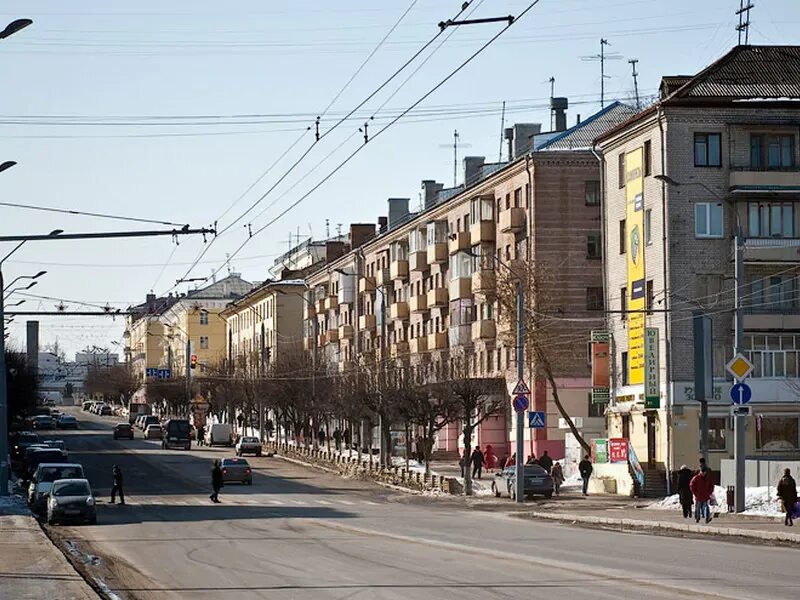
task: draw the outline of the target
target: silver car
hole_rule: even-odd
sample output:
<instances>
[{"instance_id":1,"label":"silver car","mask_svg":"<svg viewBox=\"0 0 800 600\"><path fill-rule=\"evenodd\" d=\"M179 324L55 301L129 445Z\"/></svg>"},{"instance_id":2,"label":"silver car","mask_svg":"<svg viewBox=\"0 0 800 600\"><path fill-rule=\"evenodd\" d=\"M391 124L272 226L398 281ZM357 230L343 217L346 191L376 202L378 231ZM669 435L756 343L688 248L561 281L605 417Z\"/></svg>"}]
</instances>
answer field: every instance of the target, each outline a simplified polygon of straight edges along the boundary
<instances>
[{"instance_id":1,"label":"silver car","mask_svg":"<svg viewBox=\"0 0 800 600\"><path fill-rule=\"evenodd\" d=\"M92 524L97 522L96 515L95 500L88 480L80 478L62 479L53 481L47 501L47 523L51 525L61 522L70 521L80 521Z\"/></svg>"},{"instance_id":2,"label":"silver car","mask_svg":"<svg viewBox=\"0 0 800 600\"><path fill-rule=\"evenodd\" d=\"M75 463L40 463L32 477L28 492L28 503L34 512L41 513L46 509L47 497L54 481L61 479L81 479L85 477L82 465Z\"/></svg>"},{"instance_id":3,"label":"silver car","mask_svg":"<svg viewBox=\"0 0 800 600\"><path fill-rule=\"evenodd\" d=\"M247 453L253 454L257 456L262 456L262 445L258 437L246 436L242 436L238 441L235 448L236 452L236 455L240 457Z\"/></svg>"},{"instance_id":4,"label":"silver car","mask_svg":"<svg viewBox=\"0 0 800 600\"><path fill-rule=\"evenodd\" d=\"M221 465L224 484L236 482L248 485L252 485L252 471L248 462L243 458L224 458Z\"/></svg>"}]
</instances>

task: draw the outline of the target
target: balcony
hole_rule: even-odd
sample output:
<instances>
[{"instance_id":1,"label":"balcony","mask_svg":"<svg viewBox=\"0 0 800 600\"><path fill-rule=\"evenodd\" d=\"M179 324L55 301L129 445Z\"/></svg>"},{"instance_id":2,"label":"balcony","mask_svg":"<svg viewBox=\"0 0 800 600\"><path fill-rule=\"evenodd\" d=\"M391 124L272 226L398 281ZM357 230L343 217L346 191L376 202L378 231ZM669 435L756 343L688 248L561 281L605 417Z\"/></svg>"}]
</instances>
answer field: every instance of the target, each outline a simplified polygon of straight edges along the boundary
<instances>
[{"instance_id":1,"label":"balcony","mask_svg":"<svg viewBox=\"0 0 800 600\"><path fill-rule=\"evenodd\" d=\"M800 307L788 304L784 306L757 306L744 308L743 327L744 331L770 331L793 330L800 329Z\"/></svg>"},{"instance_id":2,"label":"balcony","mask_svg":"<svg viewBox=\"0 0 800 600\"><path fill-rule=\"evenodd\" d=\"M496 289L496 276L495 271L487 269L483 269L473 273L471 281L471 289L473 294L482 294L484 295L494 293Z\"/></svg>"},{"instance_id":3,"label":"balcony","mask_svg":"<svg viewBox=\"0 0 800 600\"><path fill-rule=\"evenodd\" d=\"M390 280L404 280L408 278L409 270L409 264L408 260L397 260L390 263Z\"/></svg>"},{"instance_id":4,"label":"balcony","mask_svg":"<svg viewBox=\"0 0 800 600\"><path fill-rule=\"evenodd\" d=\"M387 268L382 269L377 269L375 279L375 287L381 287L388 284L392 281L390 274L390 270Z\"/></svg>"},{"instance_id":5,"label":"balcony","mask_svg":"<svg viewBox=\"0 0 800 600\"><path fill-rule=\"evenodd\" d=\"M314 346L314 340L313 336L309 337L304 337L304 341L303 345L305 350L309 351L313 350Z\"/></svg>"},{"instance_id":6,"label":"balcony","mask_svg":"<svg viewBox=\"0 0 800 600\"><path fill-rule=\"evenodd\" d=\"M428 311L427 304L427 295L425 294L415 296L411 296L409 302L410 313L420 313Z\"/></svg>"},{"instance_id":7,"label":"balcony","mask_svg":"<svg viewBox=\"0 0 800 600\"><path fill-rule=\"evenodd\" d=\"M427 334L427 343L428 351L439 350L443 350L447 348L447 333L443 332L438 332L434 333Z\"/></svg>"},{"instance_id":8,"label":"balcony","mask_svg":"<svg viewBox=\"0 0 800 600\"><path fill-rule=\"evenodd\" d=\"M449 286L449 299L452 300L468 298L472 298L472 281L471 277L462 277L450 281Z\"/></svg>"},{"instance_id":9,"label":"balcony","mask_svg":"<svg viewBox=\"0 0 800 600\"><path fill-rule=\"evenodd\" d=\"M750 167L732 167L730 173L730 191L756 192L763 191L800 191L800 167L778 170L761 170Z\"/></svg>"},{"instance_id":10,"label":"balcony","mask_svg":"<svg viewBox=\"0 0 800 600\"><path fill-rule=\"evenodd\" d=\"M339 328L332 328L328 330L326 336L328 343L334 343L339 341Z\"/></svg>"},{"instance_id":11,"label":"balcony","mask_svg":"<svg viewBox=\"0 0 800 600\"><path fill-rule=\"evenodd\" d=\"M317 342L318 347L324 347L328 342L327 336L324 334L319 334Z\"/></svg>"},{"instance_id":12,"label":"balcony","mask_svg":"<svg viewBox=\"0 0 800 600\"><path fill-rule=\"evenodd\" d=\"M471 225L470 230L470 239L471 245L474 245L482 243L495 243L495 223L491 220L481 220Z\"/></svg>"},{"instance_id":13,"label":"balcony","mask_svg":"<svg viewBox=\"0 0 800 600\"><path fill-rule=\"evenodd\" d=\"M325 302L325 310L330 310L334 309L338 307L338 297L334 295L335 296L330 296L326 297Z\"/></svg>"},{"instance_id":14,"label":"balcony","mask_svg":"<svg viewBox=\"0 0 800 600\"><path fill-rule=\"evenodd\" d=\"M376 315L372 314L365 315L359 315L359 330L374 330L376 327Z\"/></svg>"},{"instance_id":15,"label":"balcony","mask_svg":"<svg viewBox=\"0 0 800 600\"><path fill-rule=\"evenodd\" d=\"M422 272L428 269L428 257L426 251L417 251L409 253L409 267L411 272Z\"/></svg>"},{"instance_id":16,"label":"balcony","mask_svg":"<svg viewBox=\"0 0 800 600\"><path fill-rule=\"evenodd\" d=\"M324 297L317 300L316 305L317 313L320 314L324 313L326 310L326 297L325 299Z\"/></svg>"},{"instance_id":17,"label":"balcony","mask_svg":"<svg viewBox=\"0 0 800 600\"><path fill-rule=\"evenodd\" d=\"M432 243L427 246L427 261L429 265L447 262L448 258L448 247L446 243L442 242L443 243Z\"/></svg>"},{"instance_id":18,"label":"balcony","mask_svg":"<svg viewBox=\"0 0 800 600\"><path fill-rule=\"evenodd\" d=\"M745 242L744 253L744 260L748 263L759 263L800 262L800 238L747 238Z\"/></svg>"},{"instance_id":19,"label":"balcony","mask_svg":"<svg viewBox=\"0 0 800 600\"><path fill-rule=\"evenodd\" d=\"M414 355L423 353L427 352L428 348L428 336L424 336L420 337L417 337L410 340L409 345L410 353Z\"/></svg>"},{"instance_id":20,"label":"balcony","mask_svg":"<svg viewBox=\"0 0 800 600\"><path fill-rule=\"evenodd\" d=\"M393 320L404 320L408 319L409 315L409 302L395 302L390 305L389 317Z\"/></svg>"},{"instance_id":21,"label":"balcony","mask_svg":"<svg viewBox=\"0 0 800 600\"><path fill-rule=\"evenodd\" d=\"M343 340L352 338L354 333L354 329L352 325L348 324L339 325L338 332L339 339Z\"/></svg>"},{"instance_id":22,"label":"balcony","mask_svg":"<svg viewBox=\"0 0 800 600\"><path fill-rule=\"evenodd\" d=\"M427 308L437 308L446 307L448 303L448 289L444 287L430 289L427 293Z\"/></svg>"},{"instance_id":23,"label":"balcony","mask_svg":"<svg viewBox=\"0 0 800 600\"><path fill-rule=\"evenodd\" d=\"M305 310L306 317L308 320L312 320L316 317L317 311L316 306L314 305L305 304L306 309Z\"/></svg>"},{"instance_id":24,"label":"balcony","mask_svg":"<svg viewBox=\"0 0 800 600\"><path fill-rule=\"evenodd\" d=\"M473 341L482 340L496 340L496 325L494 320L484 319L473 322L471 326L471 335Z\"/></svg>"},{"instance_id":25,"label":"balcony","mask_svg":"<svg viewBox=\"0 0 800 600\"><path fill-rule=\"evenodd\" d=\"M358 291L361 295L365 293L370 294L375 290L376 285L374 277L368 276L364 276L359 279L358 287Z\"/></svg>"},{"instance_id":26,"label":"balcony","mask_svg":"<svg viewBox=\"0 0 800 600\"><path fill-rule=\"evenodd\" d=\"M471 345L472 341L471 323L457 326L450 327L448 333L448 340L450 347Z\"/></svg>"},{"instance_id":27,"label":"balcony","mask_svg":"<svg viewBox=\"0 0 800 600\"><path fill-rule=\"evenodd\" d=\"M462 232L457 232L451 235L448 242L448 246L449 254L455 254L461 251L469 250L471 237L469 231L464 231Z\"/></svg>"},{"instance_id":28,"label":"balcony","mask_svg":"<svg viewBox=\"0 0 800 600\"><path fill-rule=\"evenodd\" d=\"M500 230L504 233L516 233L524 230L526 217L525 209L518 207L514 207L500 212L499 221Z\"/></svg>"},{"instance_id":29,"label":"balcony","mask_svg":"<svg viewBox=\"0 0 800 600\"><path fill-rule=\"evenodd\" d=\"M409 343L406 341L402 341L391 344L390 349L390 354L392 358L396 358L407 357L409 354Z\"/></svg>"}]
</instances>

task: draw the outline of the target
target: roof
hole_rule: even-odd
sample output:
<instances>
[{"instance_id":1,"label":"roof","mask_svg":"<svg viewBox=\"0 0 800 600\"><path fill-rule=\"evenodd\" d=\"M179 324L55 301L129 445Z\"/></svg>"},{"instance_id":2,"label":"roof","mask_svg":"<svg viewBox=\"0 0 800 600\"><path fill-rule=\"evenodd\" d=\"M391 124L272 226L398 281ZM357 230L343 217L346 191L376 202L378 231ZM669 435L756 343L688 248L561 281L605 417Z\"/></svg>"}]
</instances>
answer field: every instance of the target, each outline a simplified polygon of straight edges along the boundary
<instances>
[{"instance_id":1,"label":"roof","mask_svg":"<svg viewBox=\"0 0 800 600\"><path fill-rule=\"evenodd\" d=\"M190 299L232 299L241 297L248 293L253 287L251 283L244 280L237 274L232 274L221 280L213 283L205 287L188 293L185 298Z\"/></svg>"},{"instance_id":2,"label":"roof","mask_svg":"<svg viewBox=\"0 0 800 600\"><path fill-rule=\"evenodd\" d=\"M628 105L615 101L580 123L562 132L538 147L537 151L554 151L587 150L592 147L594 139L636 114L636 110Z\"/></svg>"}]
</instances>

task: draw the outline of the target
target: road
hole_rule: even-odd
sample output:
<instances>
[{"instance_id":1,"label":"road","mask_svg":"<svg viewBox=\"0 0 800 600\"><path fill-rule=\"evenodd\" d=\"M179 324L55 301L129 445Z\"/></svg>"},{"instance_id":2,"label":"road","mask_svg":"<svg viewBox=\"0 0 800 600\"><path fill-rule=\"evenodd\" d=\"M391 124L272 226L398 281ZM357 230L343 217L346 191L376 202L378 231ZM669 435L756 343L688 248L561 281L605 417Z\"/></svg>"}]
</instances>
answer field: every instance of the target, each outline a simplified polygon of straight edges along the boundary
<instances>
[{"instance_id":1,"label":"road","mask_svg":"<svg viewBox=\"0 0 800 600\"><path fill-rule=\"evenodd\" d=\"M72 457L83 464L99 498L97 526L50 527L56 535L75 543L82 552L101 557L87 572L101 578L120 598L151 599L313 599L532 598L735 598L762 599L796 598L799 583L798 550L709 540L674 538L579 528L519 519L506 513L469 510L459 502L398 494L363 482L346 480L273 458L254 458L254 486L225 486L218 506L208 501L211 460L231 454L225 448L162 451L157 441L112 441L110 429L115 419L74 411L81 421L81 430L63 433ZM112 464L119 464L125 473L127 506L107 505Z\"/></svg>"}]
</instances>

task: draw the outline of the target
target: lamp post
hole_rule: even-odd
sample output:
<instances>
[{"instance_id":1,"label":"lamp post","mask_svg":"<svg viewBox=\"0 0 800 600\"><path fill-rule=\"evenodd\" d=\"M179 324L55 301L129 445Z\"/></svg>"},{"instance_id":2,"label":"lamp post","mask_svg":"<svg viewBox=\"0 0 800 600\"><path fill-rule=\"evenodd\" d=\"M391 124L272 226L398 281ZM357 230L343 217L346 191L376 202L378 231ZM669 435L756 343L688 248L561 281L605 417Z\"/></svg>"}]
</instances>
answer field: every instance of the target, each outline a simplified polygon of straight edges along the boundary
<instances>
[{"instance_id":1,"label":"lamp post","mask_svg":"<svg viewBox=\"0 0 800 600\"><path fill-rule=\"evenodd\" d=\"M32 24L34 22L30 19L24 18L15 20L8 24L0 33L0 40L5 39Z\"/></svg>"}]
</instances>

